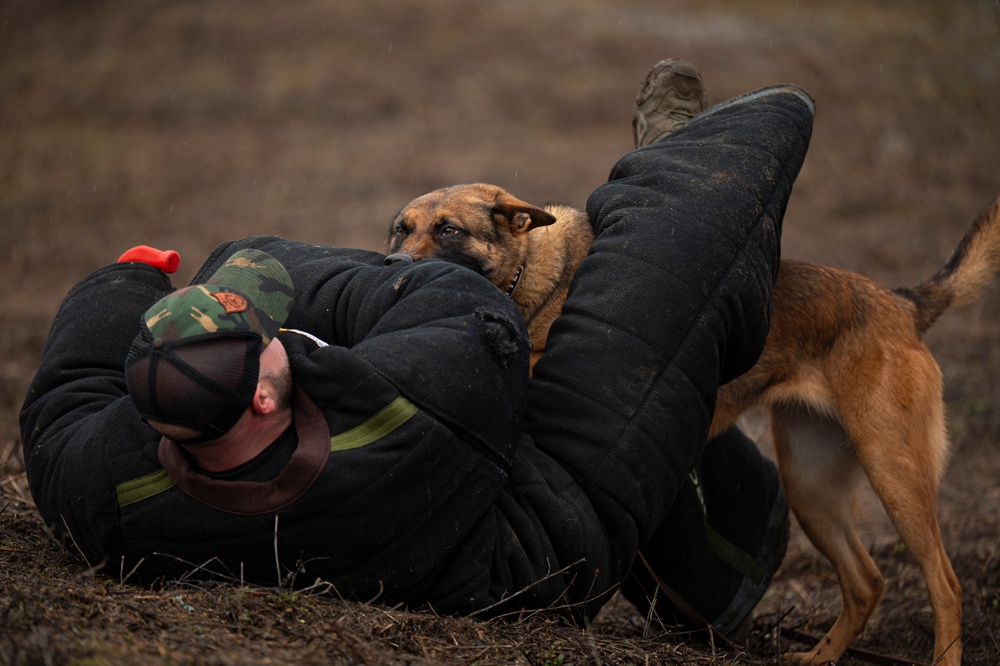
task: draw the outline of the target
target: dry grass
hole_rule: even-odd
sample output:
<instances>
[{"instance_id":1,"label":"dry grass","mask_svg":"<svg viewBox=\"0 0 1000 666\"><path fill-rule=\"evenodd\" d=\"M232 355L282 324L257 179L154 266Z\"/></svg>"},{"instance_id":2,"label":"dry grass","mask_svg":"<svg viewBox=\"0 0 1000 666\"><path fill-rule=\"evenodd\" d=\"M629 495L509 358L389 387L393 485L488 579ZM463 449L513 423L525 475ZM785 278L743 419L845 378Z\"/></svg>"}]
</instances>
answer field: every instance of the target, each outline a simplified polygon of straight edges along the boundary
<instances>
[{"instance_id":1,"label":"dry grass","mask_svg":"<svg viewBox=\"0 0 1000 666\"><path fill-rule=\"evenodd\" d=\"M127 584L127 572L112 573L89 567L68 555L44 530L30 500L23 475L4 476L0 516L5 534L0 554L6 565L0 576L0 664L98 663L103 664L163 663L204 664L546 664L727 664L700 644L683 645L689 638L680 632L663 639L662 628L645 627L629 606L614 604L588 632L542 612L487 621L436 615L432 610L413 611L342 599L322 580L306 587L260 588L233 581L209 582L182 579L139 588Z\"/></svg>"}]
</instances>

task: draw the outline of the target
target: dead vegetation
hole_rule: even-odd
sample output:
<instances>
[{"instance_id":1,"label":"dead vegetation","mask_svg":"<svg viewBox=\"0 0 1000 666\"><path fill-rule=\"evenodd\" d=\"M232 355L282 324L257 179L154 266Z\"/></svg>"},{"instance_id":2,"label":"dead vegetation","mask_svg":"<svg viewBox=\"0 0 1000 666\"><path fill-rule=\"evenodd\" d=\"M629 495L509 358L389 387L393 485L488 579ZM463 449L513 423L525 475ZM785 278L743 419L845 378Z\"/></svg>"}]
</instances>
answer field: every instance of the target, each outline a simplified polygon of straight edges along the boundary
<instances>
[{"instance_id":1,"label":"dead vegetation","mask_svg":"<svg viewBox=\"0 0 1000 666\"><path fill-rule=\"evenodd\" d=\"M108 571L91 568L69 556L44 531L20 480L8 476L4 483L3 523L5 572L0 573L0 664L98 663L119 664L150 663L247 664L295 663L304 664L545 664L550 666L578 663L629 664L661 664L720 663L700 646L687 647L684 633L663 637L661 628L646 632L630 608L607 614L597 629L589 631L570 626L551 615L537 613L486 622L438 615L431 610L416 612L341 599L322 580L302 589L252 587L236 580L220 582L170 581L147 588L133 587Z\"/></svg>"}]
</instances>

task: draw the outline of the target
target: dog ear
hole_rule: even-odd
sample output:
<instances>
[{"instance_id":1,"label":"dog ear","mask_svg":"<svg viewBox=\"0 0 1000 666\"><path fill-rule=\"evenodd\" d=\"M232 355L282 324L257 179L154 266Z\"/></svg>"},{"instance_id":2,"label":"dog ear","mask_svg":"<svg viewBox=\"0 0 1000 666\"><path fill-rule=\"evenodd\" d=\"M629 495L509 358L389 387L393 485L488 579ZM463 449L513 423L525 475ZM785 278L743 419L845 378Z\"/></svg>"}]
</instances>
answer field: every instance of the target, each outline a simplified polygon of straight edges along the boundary
<instances>
[{"instance_id":1,"label":"dog ear","mask_svg":"<svg viewBox=\"0 0 1000 666\"><path fill-rule=\"evenodd\" d=\"M511 231L515 233L528 231L534 228L553 224L558 219L554 216L541 208L522 201L512 196L508 195L501 198L497 203L498 207L497 211L510 221Z\"/></svg>"}]
</instances>

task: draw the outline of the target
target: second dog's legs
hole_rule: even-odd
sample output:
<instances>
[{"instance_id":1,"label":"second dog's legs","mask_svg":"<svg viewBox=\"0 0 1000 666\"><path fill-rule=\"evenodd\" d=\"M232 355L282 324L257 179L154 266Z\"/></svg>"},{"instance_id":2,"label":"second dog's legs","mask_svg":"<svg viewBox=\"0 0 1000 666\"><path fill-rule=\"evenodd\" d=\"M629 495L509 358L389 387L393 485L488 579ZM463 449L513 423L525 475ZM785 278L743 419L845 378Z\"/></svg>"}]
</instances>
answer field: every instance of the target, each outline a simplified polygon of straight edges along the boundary
<instances>
[{"instance_id":1,"label":"second dog's legs","mask_svg":"<svg viewBox=\"0 0 1000 666\"><path fill-rule=\"evenodd\" d=\"M809 539L834 567L841 587L843 606L836 623L811 651L785 654L785 663L821 664L836 660L862 630L881 598L884 586L882 577L856 534L853 515L856 495L865 475L851 442L837 421L802 408L774 408L772 412L772 433L787 502Z\"/></svg>"}]
</instances>

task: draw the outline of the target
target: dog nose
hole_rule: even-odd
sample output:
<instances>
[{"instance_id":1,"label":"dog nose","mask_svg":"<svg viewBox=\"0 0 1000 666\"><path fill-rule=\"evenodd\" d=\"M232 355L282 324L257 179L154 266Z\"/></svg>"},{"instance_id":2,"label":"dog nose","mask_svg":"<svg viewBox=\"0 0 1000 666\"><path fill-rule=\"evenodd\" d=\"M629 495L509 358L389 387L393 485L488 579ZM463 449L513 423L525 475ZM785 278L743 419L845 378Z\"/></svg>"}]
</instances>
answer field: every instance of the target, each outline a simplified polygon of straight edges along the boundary
<instances>
[{"instance_id":1,"label":"dog nose","mask_svg":"<svg viewBox=\"0 0 1000 666\"><path fill-rule=\"evenodd\" d=\"M414 259L413 256L407 253L394 253L386 256L384 262L386 266L401 262L404 263L413 263Z\"/></svg>"}]
</instances>

